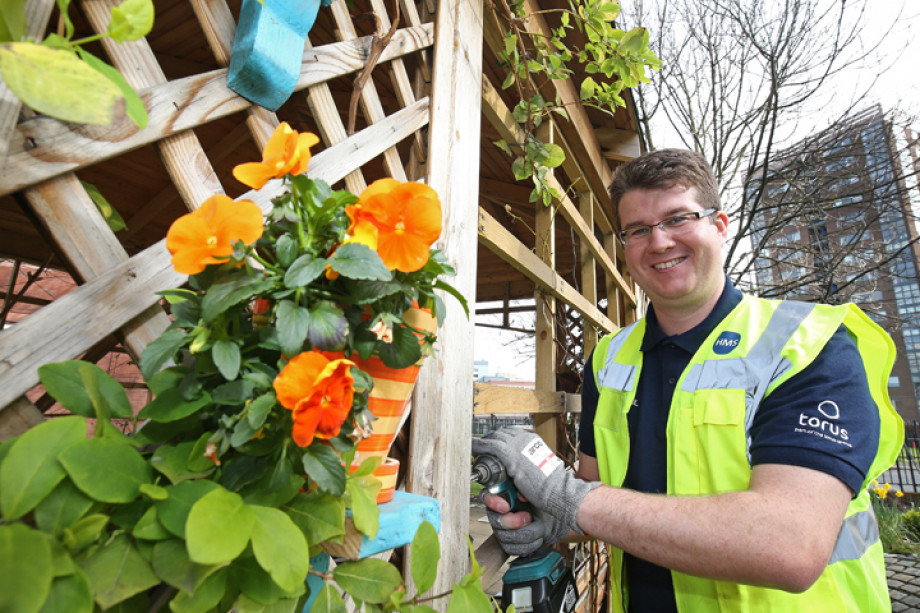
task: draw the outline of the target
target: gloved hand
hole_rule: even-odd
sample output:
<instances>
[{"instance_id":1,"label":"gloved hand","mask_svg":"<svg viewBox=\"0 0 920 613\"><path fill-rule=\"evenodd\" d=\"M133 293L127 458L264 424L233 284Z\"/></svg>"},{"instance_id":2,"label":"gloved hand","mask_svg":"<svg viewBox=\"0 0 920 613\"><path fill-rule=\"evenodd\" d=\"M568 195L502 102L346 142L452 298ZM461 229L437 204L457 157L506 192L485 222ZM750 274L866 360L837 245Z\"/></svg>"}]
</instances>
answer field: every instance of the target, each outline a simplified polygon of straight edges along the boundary
<instances>
[{"instance_id":1,"label":"gloved hand","mask_svg":"<svg viewBox=\"0 0 920 613\"><path fill-rule=\"evenodd\" d=\"M587 493L600 486L601 482L588 482L578 479L570 472L566 471L563 463L538 435L518 429L506 428L494 432L482 438L473 438L472 451L474 455L492 454L503 464L508 475L513 481L516 488L534 507L547 513L560 522L567 532L573 530L582 534L576 523L577 509Z\"/></svg>"},{"instance_id":2,"label":"gloved hand","mask_svg":"<svg viewBox=\"0 0 920 613\"><path fill-rule=\"evenodd\" d=\"M550 515L537 511L533 515L531 523L518 529L506 529L501 522L502 514L487 508L487 516L497 539L502 549L509 555L525 556L535 551L544 545L551 545L564 539L570 531L564 524Z\"/></svg>"}]
</instances>

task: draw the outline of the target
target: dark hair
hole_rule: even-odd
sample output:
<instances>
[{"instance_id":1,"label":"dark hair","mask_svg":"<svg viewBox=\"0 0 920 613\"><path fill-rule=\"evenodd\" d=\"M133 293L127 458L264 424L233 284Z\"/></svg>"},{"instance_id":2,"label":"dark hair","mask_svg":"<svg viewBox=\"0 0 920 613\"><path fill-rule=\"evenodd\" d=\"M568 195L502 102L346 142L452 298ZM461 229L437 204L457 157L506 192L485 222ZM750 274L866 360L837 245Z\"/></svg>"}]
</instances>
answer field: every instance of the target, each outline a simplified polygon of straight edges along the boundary
<instances>
[{"instance_id":1,"label":"dark hair","mask_svg":"<svg viewBox=\"0 0 920 613\"><path fill-rule=\"evenodd\" d=\"M613 203L614 223L616 227L620 227L618 210L621 198L629 191L640 189L648 190L657 189L665 190L678 186L696 189L700 205L705 209L710 208L721 210L718 186L710 165L702 155L692 151L677 149L663 149L647 153L617 168L609 188L609 194Z\"/></svg>"}]
</instances>

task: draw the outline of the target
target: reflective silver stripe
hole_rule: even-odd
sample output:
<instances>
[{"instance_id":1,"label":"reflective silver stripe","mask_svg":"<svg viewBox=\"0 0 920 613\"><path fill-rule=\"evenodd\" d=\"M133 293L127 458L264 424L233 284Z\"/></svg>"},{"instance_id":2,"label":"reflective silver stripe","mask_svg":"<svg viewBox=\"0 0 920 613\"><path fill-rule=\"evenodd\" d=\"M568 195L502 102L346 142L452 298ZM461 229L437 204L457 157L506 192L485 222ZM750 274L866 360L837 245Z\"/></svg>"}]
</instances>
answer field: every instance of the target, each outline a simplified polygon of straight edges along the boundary
<instances>
[{"instance_id":1,"label":"reflective silver stripe","mask_svg":"<svg viewBox=\"0 0 920 613\"><path fill-rule=\"evenodd\" d=\"M745 430L747 434L748 458L750 462L750 430L762 399L771 382L775 380L791 368L791 363L781 356L781 350L813 309L815 304L785 300L777 307L764 331L745 357L710 360L691 366L681 386L681 391L691 393L701 389L744 389L746 397L745 406Z\"/></svg>"},{"instance_id":2,"label":"reflective silver stripe","mask_svg":"<svg viewBox=\"0 0 920 613\"><path fill-rule=\"evenodd\" d=\"M605 387L620 391L630 391L635 387L637 366L618 363L614 359L639 323L635 322L623 329L612 338L608 346L605 364L597 374L598 389Z\"/></svg>"},{"instance_id":3,"label":"reflective silver stripe","mask_svg":"<svg viewBox=\"0 0 920 613\"><path fill-rule=\"evenodd\" d=\"M871 504L868 509L846 518L837 539L829 564L842 561L860 559L868 549L880 539L879 530L873 509Z\"/></svg>"}]
</instances>

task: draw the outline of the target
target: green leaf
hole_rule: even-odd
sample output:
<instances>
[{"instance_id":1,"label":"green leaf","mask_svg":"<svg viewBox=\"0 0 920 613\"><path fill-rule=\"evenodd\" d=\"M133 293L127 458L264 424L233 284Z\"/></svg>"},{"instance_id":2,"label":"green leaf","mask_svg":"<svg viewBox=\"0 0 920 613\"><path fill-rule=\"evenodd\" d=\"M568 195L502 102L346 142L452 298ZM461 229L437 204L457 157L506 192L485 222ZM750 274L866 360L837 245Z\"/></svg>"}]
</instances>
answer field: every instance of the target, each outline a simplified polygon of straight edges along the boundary
<instances>
[{"instance_id":1,"label":"green leaf","mask_svg":"<svg viewBox=\"0 0 920 613\"><path fill-rule=\"evenodd\" d=\"M101 502L116 503L129 503L137 497L141 484L152 482L152 472L149 465L135 449L122 443L109 439L86 439L72 445L63 451L59 457L61 463L76 486L90 497Z\"/></svg>"},{"instance_id":2,"label":"green leaf","mask_svg":"<svg viewBox=\"0 0 920 613\"><path fill-rule=\"evenodd\" d=\"M327 301L318 301L309 311L307 339L310 344L321 350L330 351L340 350L344 346L348 329L348 322L342 310L334 303Z\"/></svg>"},{"instance_id":3,"label":"green leaf","mask_svg":"<svg viewBox=\"0 0 920 613\"><path fill-rule=\"evenodd\" d=\"M93 506L93 501L76 488L70 480L63 480L54 488L50 494L35 507L34 518L37 526L42 530L57 536L66 528L82 517Z\"/></svg>"},{"instance_id":4,"label":"green leaf","mask_svg":"<svg viewBox=\"0 0 920 613\"><path fill-rule=\"evenodd\" d=\"M278 304L276 325L282 352L285 356L293 357L301 352L309 327L310 313L304 308L289 300L283 300Z\"/></svg>"},{"instance_id":5,"label":"green leaf","mask_svg":"<svg viewBox=\"0 0 920 613\"><path fill-rule=\"evenodd\" d=\"M190 510L186 524L186 537L190 560L202 564L220 564L232 561L244 551L250 539L255 521L255 516L251 508L244 503L242 497L237 494L218 487L204 496L195 503Z\"/></svg>"},{"instance_id":6,"label":"green leaf","mask_svg":"<svg viewBox=\"0 0 920 613\"><path fill-rule=\"evenodd\" d=\"M314 481L321 490L327 493L339 496L343 494L345 490L346 473L339 457L330 447L320 443L314 443L304 450L303 461L304 469L310 479Z\"/></svg>"},{"instance_id":7,"label":"green leaf","mask_svg":"<svg viewBox=\"0 0 920 613\"><path fill-rule=\"evenodd\" d=\"M56 577L52 584L48 597L40 609L40 613L92 613L94 604L90 586L85 574L78 568L74 568L72 573L65 576Z\"/></svg>"},{"instance_id":8,"label":"green leaf","mask_svg":"<svg viewBox=\"0 0 920 613\"><path fill-rule=\"evenodd\" d=\"M251 397L255 385L252 381L236 379L238 380L225 383L217 387L214 391L211 398L212 402L217 405L240 406L244 405Z\"/></svg>"},{"instance_id":9,"label":"green leaf","mask_svg":"<svg viewBox=\"0 0 920 613\"><path fill-rule=\"evenodd\" d=\"M437 569L440 558L440 546L437 532L432 524L427 521L423 521L417 530L411 545L411 573L419 593L423 593L429 590L434 584L437 574Z\"/></svg>"},{"instance_id":10,"label":"green leaf","mask_svg":"<svg viewBox=\"0 0 920 613\"><path fill-rule=\"evenodd\" d=\"M304 254L297 258L290 266L287 270L284 277L284 286L292 289L307 286L318 278L324 273L327 262L324 258L315 258L309 254Z\"/></svg>"},{"instance_id":11,"label":"green leaf","mask_svg":"<svg viewBox=\"0 0 920 613\"><path fill-rule=\"evenodd\" d=\"M547 143L543 145L544 151L544 158L541 163L545 166L551 168L555 168L561 165L565 160L565 154L563 149L558 145L551 143Z\"/></svg>"},{"instance_id":12,"label":"green leaf","mask_svg":"<svg viewBox=\"0 0 920 613\"><path fill-rule=\"evenodd\" d=\"M360 600L373 603L382 603L387 601L390 594L402 585L402 577L396 567L385 561L373 558L368 558L357 561L342 563L333 570L333 577L337 584L354 597Z\"/></svg>"},{"instance_id":13,"label":"green leaf","mask_svg":"<svg viewBox=\"0 0 920 613\"><path fill-rule=\"evenodd\" d=\"M447 608L447 613L490 613L494 611L489 598L484 592L481 585L476 584L464 585L460 584L454 586L450 601Z\"/></svg>"},{"instance_id":14,"label":"green leaf","mask_svg":"<svg viewBox=\"0 0 920 613\"><path fill-rule=\"evenodd\" d=\"M221 375L228 381L232 381L238 376L241 362L240 347L235 343L228 340L217 340L212 347L212 358Z\"/></svg>"},{"instance_id":15,"label":"green leaf","mask_svg":"<svg viewBox=\"0 0 920 613\"><path fill-rule=\"evenodd\" d=\"M257 430L262 427L267 417L277 400L274 392L268 392L258 397L246 406L247 412L246 418L252 428Z\"/></svg>"},{"instance_id":16,"label":"green leaf","mask_svg":"<svg viewBox=\"0 0 920 613\"><path fill-rule=\"evenodd\" d=\"M111 19L106 33L114 40L120 43L137 40L147 35L152 28L154 20L154 6L152 0L125 0L119 5L111 8Z\"/></svg>"},{"instance_id":17,"label":"green leaf","mask_svg":"<svg viewBox=\"0 0 920 613\"><path fill-rule=\"evenodd\" d=\"M157 519L157 512L155 506L150 506L133 528L132 533L135 539L154 541L161 541L172 538L173 534L169 533Z\"/></svg>"},{"instance_id":18,"label":"green leaf","mask_svg":"<svg viewBox=\"0 0 920 613\"><path fill-rule=\"evenodd\" d=\"M70 52L24 42L15 42L0 45L0 73L9 88L24 104L41 113L69 122L101 125L112 123L116 104L123 98L118 88L105 77L78 59Z\"/></svg>"},{"instance_id":19,"label":"green leaf","mask_svg":"<svg viewBox=\"0 0 920 613\"><path fill-rule=\"evenodd\" d=\"M121 384L96 365L80 360L72 360L48 364L39 367L39 377L48 392L66 408L73 413L87 417L96 417L92 402L86 390L86 384L80 372L81 367L90 367L98 381L100 392L108 403L114 414L120 417L129 417L133 415L127 396Z\"/></svg>"},{"instance_id":20,"label":"green leaf","mask_svg":"<svg viewBox=\"0 0 920 613\"><path fill-rule=\"evenodd\" d=\"M65 528L62 534L61 541L69 550L75 554L85 549L98 540L103 530L109 522L110 517L107 515L96 513L82 518L69 527Z\"/></svg>"},{"instance_id":21,"label":"green leaf","mask_svg":"<svg viewBox=\"0 0 920 613\"><path fill-rule=\"evenodd\" d=\"M220 602L227 590L227 581L228 573L225 569L221 569L210 575L193 591L180 591L170 602L170 608L173 613L206 613L213 610Z\"/></svg>"},{"instance_id":22,"label":"green leaf","mask_svg":"<svg viewBox=\"0 0 920 613\"><path fill-rule=\"evenodd\" d=\"M216 566L204 566L195 564L189 559L184 541L177 539L172 539L159 542L154 546L151 562L153 568L157 575L166 583L180 590L192 592L198 584L220 567Z\"/></svg>"},{"instance_id":23,"label":"green leaf","mask_svg":"<svg viewBox=\"0 0 920 613\"><path fill-rule=\"evenodd\" d=\"M168 478L173 485L192 479L196 479L207 475L214 469L213 463L205 470L195 470L189 466L190 457L195 445L194 441L186 441L175 446L169 445L163 445L157 448L150 461L152 467Z\"/></svg>"},{"instance_id":24,"label":"green leaf","mask_svg":"<svg viewBox=\"0 0 920 613\"><path fill-rule=\"evenodd\" d=\"M316 491L308 494L300 494L282 508L304 534L308 543L316 544L339 537L345 534L345 505L341 497L331 495Z\"/></svg>"},{"instance_id":25,"label":"green leaf","mask_svg":"<svg viewBox=\"0 0 920 613\"><path fill-rule=\"evenodd\" d=\"M26 0L6 0L0 4L0 43L20 41L26 35L26 27L25 8Z\"/></svg>"},{"instance_id":26,"label":"green leaf","mask_svg":"<svg viewBox=\"0 0 920 613\"><path fill-rule=\"evenodd\" d=\"M53 578L52 553L50 541L46 535L31 529L19 523L8 525L0 525L0 611L15 613L31 613L39 611L50 591Z\"/></svg>"},{"instance_id":27,"label":"green leaf","mask_svg":"<svg viewBox=\"0 0 920 613\"><path fill-rule=\"evenodd\" d=\"M372 539L376 537L379 527L379 517L380 509L376 502L376 498L382 485L378 478L371 476L362 476L364 477L351 478L347 480L346 489L351 498L351 505L355 527L363 534Z\"/></svg>"},{"instance_id":28,"label":"green leaf","mask_svg":"<svg viewBox=\"0 0 920 613\"><path fill-rule=\"evenodd\" d=\"M386 366L397 369L409 367L422 359L418 336L407 327L399 326L393 329L393 341L389 343L382 343L378 346L380 357Z\"/></svg>"},{"instance_id":29,"label":"green leaf","mask_svg":"<svg viewBox=\"0 0 920 613\"><path fill-rule=\"evenodd\" d=\"M290 501L304 486L305 478L300 474L296 474L288 461L279 461L275 465L273 470L263 475L256 481L241 491L246 503L274 507L278 507Z\"/></svg>"},{"instance_id":30,"label":"green leaf","mask_svg":"<svg viewBox=\"0 0 920 613\"><path fill-rule=\"evenodd\" d=\"M118 87L125 99L125 110L128 117L142 130L148 126L149 119L144 102L134 89L130 86L118 70L92 55L81 47L78 52L83 60L90 66L102 74ZM111 220L105 213L106 220L113 232L127 227L117 211L112 209L113 216Z\"/></svg>"},{"instance_id":31,"label":"green leaf","mask_svg":"<svg viewBox=\"0 0 920 613\"><path fill-rule=\"evenodd\" d=\"M57 458L63 451L85 440L86 424L84 419L73 415L44 422L21 434L13 444L0 467L0 512L6 522L17 519L34 508L64 479L67 473Z\"/></svg>"},{"instance_id":32,"label":"green leaf","mask_svg":"<svg viewBox=\"0 0 920 613\"><path fill-rule=\"evenodd\" d=\"M170 497L166 500L156 502L157 518L164 527L172 533L181 538L185 539L187 518L193 505L205 495L219 487L217 483L209 480L194 480L182 482L167 488Z\"/></svg>"},{"instance_id":33,"label":"green leaf","mask_svg":"<svg viewBox=\"0 0 920 613\"><path fill-rule=\"evenodd\" d=\"M256 518L252 530L252 547L256 560L282 589L291 592L304 584L309 567L309 551L308 544L301 531L285 513L277 509L258 505L249 506Z\"/></svg>"},{"instance_id":34,"label":"green leaf","mask_svg":"<svg viewBox=\"0 0 920 613\"><path fill-rule=\"evenodd\" d=\"M293 594L285 591L272 580L270 575L260 566L253 556L248 555L233 561L230 566L230 578L231 584L237 587L251 600L262 605L272 605L281 599L293 597L305 592L305 583L298 587L298 591Z\"/></svg>"},{"instance_id":35,"label":"green leaf","mask_svg":"<svg viewBox=\"0 0 920 613\"><path fill-rule=\"evenodd\" d=\"M387 269L379 255L366 245L359 243L347 243L340 246L335 252L332 257L328 259L328 263L332 269L344 277L352 279L388 281L393 277L392 272Z\"/></svg>"},{"instance_id":36,"label":"green leaf","mask_svg":"<svg viewBox=\"0 0 920 613\"><path fill-rule=\"evenodd\" d=\"M146 380L150 380L166 363L172 359L179 350L186 342L188 332L180 329L172 329L165 332L156 339L147 345L142 354L139 364L142 374Z\"/></svg>"},{"instance_id":37,"label":"green leaf","mask_svg":"<svg viewBox=\"0 0 920 613\"><path fill-rule=\"evenodd\" d=\"M296 258L298 247L296 240L289 234L283 234L277 238L275 245L275 253L278 259L278 264L284 268L289 269Z\"/></svg>"},{"instance_id":38,"label":"green leaf","mask_svg":"<svg viewBox=\"0 0 920 613\"><path fill-rule=\"evenodd\" d=\"M311 608L309 613L346 613L347 609L344 600L339 592L334 586L326 583L317 595Z\"/></svg>"},{"instance_id":39,"label":"green leaf","mask_svg":"<svg viewBox=\"0 0 920 613\"><path fill-rule=\"evenodd\" d=\"M89 398L94 410L97 421L108 422L113 415L125 418L129 418L133 416L132 408L125 392L121 385L110 376L94 364L85 364L78 369L86 394ZM97 432L102 430L97 422Z\"/></svg>"},{"instance_id":40,"label":"green leaf","mask_svg":"<svg viewBox=\"0 0 920 613\"><path fill-rule=\"evenodd\" d=\"M618 49L621 53L638 53L648 45L648 31L644 28L638 27L630 30L620 41Z\"/></svg>"},{"instance_id":41,"label":"green leaf","mask_svg":"<svg viewBox=\"0 0 920 613\"><path fill-rule=\"evenodd\" d=\"M594 79L590 77L586 77L581 83L580 92L580 98L583 100L591 98L594 94L598 87Z\"/></svg>"},{"instance_id":42,"label":"green leaf","mask_svg":"<svg viewBox=\"0 0 920 613\"><path fill-rule=\"evenodd\" d=\"M98 210L105 220L109 228L113 233L127 228L125 222L120 215L102 194L94 185L81 180L81 183Z\"/></svg>"},{"instance_id":43,"label":"green leaf","mask_svg":"<svg viewBox=\"0 0 920 613\"><path fill-rule=\"evenodd\" d=\"M148 563L131 543L126 535L121 534L114 538L81 562L81 568L86 574L96 601L102 609L107 609L114 605L159 583L159 579L155 574Z\"/></svg>"},{"instance_id":44,"label":"green leaf","mask_svg":"<svg viewBox=\"0 0 920 613\"><path fill-rule=\"evenodd\" d=\"M532 173L531 165L522 157L517 157L512 163L512 171L516 180L523 180L529 178Z\"/></svg>"},{"instance_id":45,"label":"green leaf","mask_svg":"<svg viewBox=\"0 0 920 613\"><path fill-rule=\"evenodd\" d=\"M206 392L194 400L187 400L183 397L180 389L176 387L167 390L159 395L138 413L138 417L142 419L149 419L153 421L162 423L176 421L191 415L212 402L211 396Z\"/></svg>"},{"instance_id":46,"label":"green leaf","mask_svg":"<svg viewBox=\"0 0 920 613\"><path fill-rule=\"evenodd\" d=\"M202 301L202 318L206 323L210 323L232 306L241 302L247 301L254 296L270 289L273 283L272 279L261 276L253 277L244 270L236 270L226 274L209 287Z\"/></svg>"}]
</instances>

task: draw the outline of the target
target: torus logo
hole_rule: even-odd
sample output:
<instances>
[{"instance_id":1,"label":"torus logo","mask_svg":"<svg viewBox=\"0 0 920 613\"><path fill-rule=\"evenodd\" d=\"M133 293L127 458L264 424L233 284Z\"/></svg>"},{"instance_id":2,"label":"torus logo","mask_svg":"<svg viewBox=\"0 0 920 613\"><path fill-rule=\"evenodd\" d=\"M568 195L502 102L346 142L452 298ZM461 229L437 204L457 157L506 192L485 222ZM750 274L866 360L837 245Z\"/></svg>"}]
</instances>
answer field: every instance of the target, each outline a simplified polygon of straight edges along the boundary
<instances>
[{"instance_id":1,"label":"torus logo","mask_svg":"<svg viewBox=\"0 0 920 613\"><path fill-rule=\"evenodd\" d=\"M820 416L806 415L803 411L799 417L797 431L819 434L825 438L848 446L849 435L848 431L837 423L841 414L839 406L833 400L824 400L816 407Z\"/></svg>"},{"instance_id":2,"label":"torus logo","mask_svg":"<svg viewBox=\"0 0 920 613\"><path fill-rule=\"evenodd\" d=\"M728 354L736 348L740 342L741 336L739 333L727 331L721 334L715 341L713 345L713 350L716 354L723 355Z\"/></svg>"}]
</instances>

